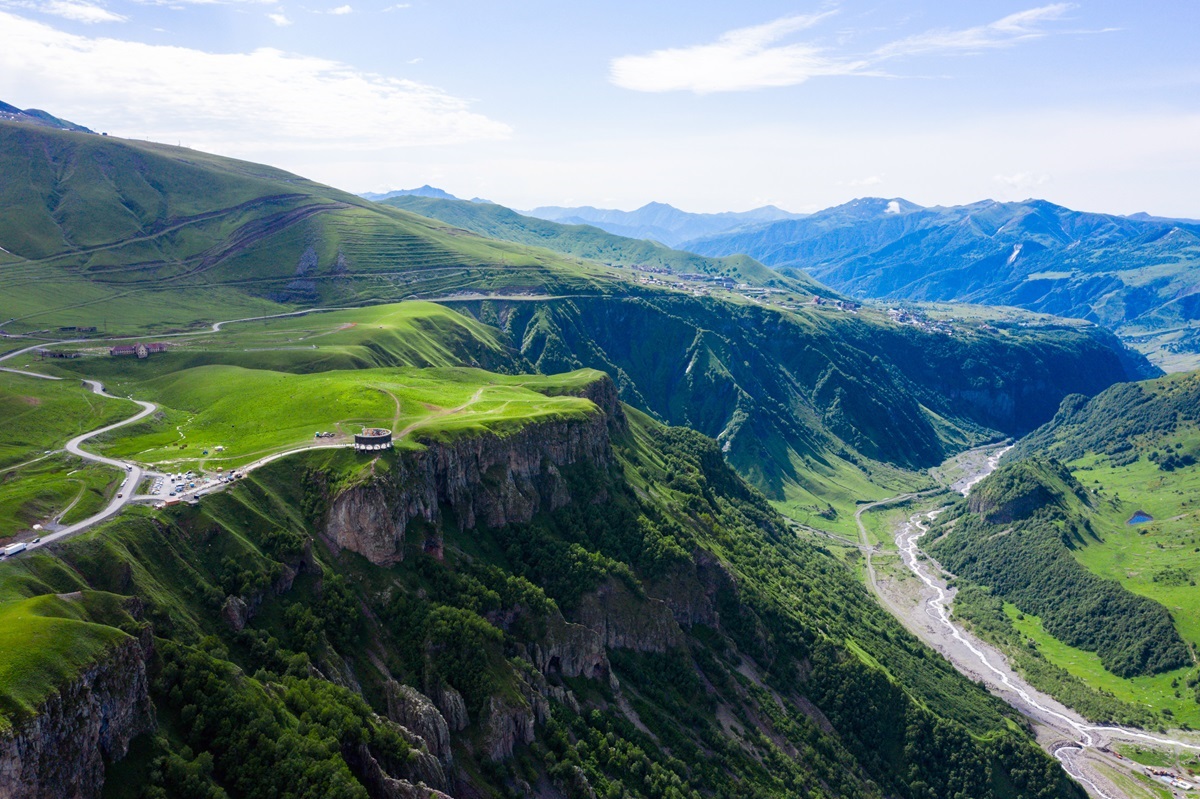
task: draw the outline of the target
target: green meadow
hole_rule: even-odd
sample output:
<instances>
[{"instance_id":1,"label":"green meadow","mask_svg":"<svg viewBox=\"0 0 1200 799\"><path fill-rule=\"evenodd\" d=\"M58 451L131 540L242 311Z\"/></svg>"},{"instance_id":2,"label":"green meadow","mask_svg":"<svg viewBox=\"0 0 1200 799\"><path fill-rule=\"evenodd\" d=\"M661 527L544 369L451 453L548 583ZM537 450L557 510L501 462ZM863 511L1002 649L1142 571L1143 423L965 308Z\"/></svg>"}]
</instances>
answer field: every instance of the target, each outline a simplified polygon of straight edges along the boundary
<instances>
[{"instance_id":1,"label":"green meadow","mask_svg":"<svg viewBox=\"0 0 1200 799\"><path fill-rule=\"evenodd\" d=\"M110 647L131 638L117 626L132 627L133 621L122 608L122 598L111 594L88 590L57 594L49 592L41 578L50 576L60 586L71 583L86 588L70 570L48 556L39 555L8 564L0 574L0 730L31 713L58 687L92 664Z\"/></svg>"},{"instance_id":2,"label":"green meadow","mask_svg":"<svg viewBox=\"0 0 1200 799\"><path fill-rule=\"evenodd\" d=\"M1129 704L1144 707L1167 716L1167 726L1187 725L1192 728L1200 728L1200 707L1195 698L1195 689L1187 685L1187 678L1195 672L1195 668L1186 668L1161 674L1124 679L1116 676L1102 666L1098 655L1064 644L1045 631L1040 618L1022 613L1013 605L1005 603L1005 612L1016 630L1027 639L1034 641L1042 656L1050 663L1081 679L1090 686Z\"/></svg>"},{"instance_id":3,"label":"green meadow","mask_svg":"<svg viewBox=\"0 0 1200 799\"><path fill-rule=\"evenodd\" d=\"M74 379L46 380L0 371L0 539L6 538L23 529L61 517L60 521L69 522L83 518L103 506L110 487L119 475L114 469L87 463L76 457L58 451L70 438L132 415L138 407L128 401L97 396ZM38 365L35 359L29 366L35 369Z\"/></svg>"},{"instance_id":4,"label":"green meadow","mask_svg":"<svg viewBox=\"0 0 1200 799\"><path fill-rule=\"evenodd\" d=\"M133 415L138 409L133 403L98 396L75 380L47 380L0 371L0 447L0 469L7 469L41 456L47 451L59 448L74 436ZM36 359L30 358L30 369L36 369L39 365ZM17 369L24 364L12 363Z\"/></svg>"},{"instance_id":5,"label":"green meadow","mask_svg":"<svg viewBox=\"0 0 1200 799\"><path fill-rule=\"evenodd\" d=\"M314 443L346 443L363 427L385 427L393 430L399 446L417 446L415 439L476 432L510 432L527 424L584 416L596 410L589 400L568 396L546 396L570 386L581 386L601 375L589 370L561 376L505 376L468 368L413 368L341 370L302 374L220 365L193 367L142 382L127 378L112 383L112 388L160 404L160 412L142 423L117 430L98 440L97 447L106 454L170 469L197 466L211 471L234 468L273 453L313 444L315 432L334 432L336 437Z\"/></svg>"}]
</instances>

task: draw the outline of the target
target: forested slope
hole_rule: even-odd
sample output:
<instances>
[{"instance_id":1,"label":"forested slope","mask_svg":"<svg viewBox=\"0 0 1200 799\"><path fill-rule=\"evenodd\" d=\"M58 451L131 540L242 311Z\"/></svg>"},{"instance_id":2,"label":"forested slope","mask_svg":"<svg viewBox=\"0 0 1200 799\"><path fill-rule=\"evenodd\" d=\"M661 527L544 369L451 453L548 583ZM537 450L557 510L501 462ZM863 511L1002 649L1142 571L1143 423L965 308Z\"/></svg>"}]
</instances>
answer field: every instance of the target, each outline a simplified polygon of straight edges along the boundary
<instances>
[{"instance_id":1,"label":"forested slope","mask_svg":"<svg viewBox=\"0 0 1200 799\"><path fill-rule=\"evenodd\" d=\"M469 520L449 486L441 509L402 535L402 560L374 561L356 554L337 520L346 503L369 503L377 492L412 491L413 454L358 456L334 453L280 461L226 493L159 516L131 514L55 551L61 562L44 555L0 567L5 598L18 604L46 595L113 596L86 617L92 625L113 626L141 640L158 727L132 741L131 754L109 769L112 796L392 796L391 789L418 796L591 795L670 797L730 796L1075 797L1083 795L1009 718L1007 709L914 639L877 606L843 563L793 535L757 493L729 471L713 441L611 404L611 387L587 389L607 414L603 447L530 483L550 503L531 516L501 524ZM483 496L505 497L504 475L484 478ZM354 535L388 534L381 519ZM520 447L518 439L500 439L486 446ZM11 711L6 721L19 726L28 716Z\"/></svg>"}]
</instances>

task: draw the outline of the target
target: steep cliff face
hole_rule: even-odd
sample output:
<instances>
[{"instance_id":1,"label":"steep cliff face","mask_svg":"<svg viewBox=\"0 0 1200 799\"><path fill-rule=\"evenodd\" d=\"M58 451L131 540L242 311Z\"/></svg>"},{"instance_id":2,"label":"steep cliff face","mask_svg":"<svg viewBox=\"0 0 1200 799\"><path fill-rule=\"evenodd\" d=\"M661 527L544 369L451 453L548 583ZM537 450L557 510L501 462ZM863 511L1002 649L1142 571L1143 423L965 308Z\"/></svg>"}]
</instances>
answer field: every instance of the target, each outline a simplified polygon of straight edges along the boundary
<instances>
[{"instance_id":1,"label":"steep cliff face","mask_svg":"<svg viewBox=\"0 0 1200 799\"><path fill-rule=\"evenodd\" d=\"M0 736L0 795L6 799L86 799L99 796L104 783L104 761L122 759L133 737L154 727L154 714L149 695L144 646L138 639L128 638L48 699L31 718Z\"/></svg>"},{"instance_id":2,"label":"steep cliff face","mask_svg":"<svg viewBox=\"0 0 1200 799\"><path fill-rule=\"evenodd\" d=\"M413 521L424 521L436 531L446 521L443 517L447 510L461 530L482 524L492 528L529 521L539 510L552 511L574 500L588 501L593 498L571 498L560 469L578 464L606 467L612 460L609 432L626 424L614 385L607 378L590 383L579 394L596 404L596 411L586 418L530 424L509 435L487 434L460 438L450 442L428 442L423 450L400 452L389 468L379 468L368 478L332 497L324 527L325 537L338 548L357 552L378 565L390 565L403 559L406 533ZM436 532L424 545L437 552L441 545Z\"/></svg>"}]
</instances>

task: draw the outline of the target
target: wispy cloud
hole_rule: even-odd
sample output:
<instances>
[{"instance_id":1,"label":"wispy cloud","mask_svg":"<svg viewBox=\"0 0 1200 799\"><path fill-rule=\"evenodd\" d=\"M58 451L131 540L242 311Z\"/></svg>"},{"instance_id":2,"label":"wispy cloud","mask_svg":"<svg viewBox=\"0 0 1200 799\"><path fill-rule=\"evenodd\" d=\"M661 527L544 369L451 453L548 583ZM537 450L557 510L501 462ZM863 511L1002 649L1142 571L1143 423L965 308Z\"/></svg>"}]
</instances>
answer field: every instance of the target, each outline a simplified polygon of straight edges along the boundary
<instances>
[{"instance_id":1,"label":"wispy cloud","mask_svg":"<svg viewBox=\"0 0 1200 799\"><path fill-rule=\"evenodd\" d=\"M1067 3L1058 3L1015 13L987 24L959 30L935 30L891 42L861 55L842 54L814 41L786 41L791 35L813 28L837 12L830 11L816 14L787 16L761 25L728 31L715 42L614 58L610 65L610 79L615 85L640 92L690 91L699 94L797 85L815 77L885 75L881 65L888 60L914 55L968 53L1013 46L1021 42L1050 35L1046 24L1061 20L1073 6Z\"/></svg>"},{"instance_id":2,"label":"wispy cloud","mask_svg":"<svg viewBox=\"0 0 1200 799\"><path fill-rule=\"evenodd\" d=\"M281 27L289 26L293 24L292 19L291 21L281 9L280 11L267 14L268 19L275 25Z\"/></svg>"},{"instance_id":3,"label":"wispy cloud","mask_svg":"<svg viewBox=\"0 0 1200 799\"><path fill-rule=\"evenodd\" d=\"M353 8L347 4L329 10L327 13L333 15L347 15L353 13Z\"/></svg>"},{"instance_id":4,"label":"wispy cloud","mask_svg":"<svg viewBox=\"0 0 1200 799\"><path fill-rule=\"evenodd\" d=\"M470 110L468 102L427 84L360 71L342 62L266 49L235 53L212 53L194 49L72 34L20 16L0 11L0 30L4 30L4 46L0 48L0 96L15 102L20 98L37 98L38 104L86 124L122 134L171 142L179 141L229 154L253 154L269 141L272 151L338 147L348 150L379 150L405 146L502 139L512 133L507 125Z\"/></svg>"},{"instance_id":5,"label":"wispy cloud","mask_svg":"<svg viewBox=\"0 0 1200 799\"><path fill-rule=\"evenodd\" d=\"M406 9L411 7L411 3L398 3L387 7L382 10L385 13L391 12L393 11Z\"/></svg>"},{"instance_id":6,"label":"wispy cloud","mask_svg":"<svg viewBox=\"0 0 1200 799\"><path fill-rule=\"evenodd\" d=\"M998 174L993 177L995 181L1010 188L1024 190L1045 185L1051 181L1051 177L1046 174L1025 171L1009 174Z\"/></svg>"},{"instance_id":7,"label":"wispy cloud","mask_svg":"<svg viewBox=\"0 0 1200 799\"><path fill-rule=\"evenodd\" d=\"M1059 21L1074 5L1067 3L1057 3L1012 14L991 23L960 30L936 30L898 40L879 48L874 55L879 59L926 54L939 54L980 52L985 50L1010 47L1025 41L1044 37L1050 34L1044 23Z\"/></svg>"},{"instance_id":8,"label":"wispy cloud","mask_svg":"<svg viewBox=\"0 0 1200 799\"><path fill-rule=\"evenodd\" d=\"M878 175L873 175L862 178L854 179L847 182L847 185L853 187L866 187L879 185L884 182L882 176Z\"/></svg>"},{"instance_id":9,"label":"wispy cloud","mask_svg":"<svg viewBox=\"0 0 1200 799\"><path fill-rule=\"evenodd\" d=\"M41 3L34 0L13 0L9 2L0 2L0 6L27 9L86 24L127 21L127 17L109 10L101 5L83 0L45 0Z\"/></svg>"},{"instance_id":10,"label":"wispy cloud","mask_svg":"<svg viewBox=\"0 0 1200 799\"><path fill-rule=\"evenodd\" d=\"M658 50L645 55L624 56L613 60L610 73L612 82L621 87L642 92L691 91L699 94L794 85L817 76L854 74L866 68L865 61L841 59L829 56L819 47L807 43L778 44L787 35L814 27L834 12L789 16L761 25L729 31L713 43L689 47Z\"/></svg>"}]
</instances>

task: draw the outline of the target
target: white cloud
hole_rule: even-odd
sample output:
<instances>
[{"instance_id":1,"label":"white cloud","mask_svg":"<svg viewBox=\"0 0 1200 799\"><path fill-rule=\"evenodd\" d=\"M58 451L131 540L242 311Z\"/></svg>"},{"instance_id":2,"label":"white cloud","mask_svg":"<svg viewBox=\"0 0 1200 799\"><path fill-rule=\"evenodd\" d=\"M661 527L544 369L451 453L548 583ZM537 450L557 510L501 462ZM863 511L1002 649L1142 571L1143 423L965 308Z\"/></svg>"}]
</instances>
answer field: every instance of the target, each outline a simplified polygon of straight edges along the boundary
<instances>
[{"instance_id":1,"label":"white cloud","mask_svg":"<svg viewBox=\"0 0 1200 799\"><path fill-rule=\"evenodd\" d=\"M817 76L856 74L867 66L860 60L844 60L827 56L821 48L807 44L774 44L787 35L813 27L833 12L785 17L762 25L734 30L723 35L714 43L682 48L658 50L645 55L631 55L613 59L610 70L611 81L620 87L645 92L660 92L686 90L700 94L794 85Z\"/></svg>"},{"instance_id":2,"label":"white cloud","mask_svg":"<svg viewBox=\"0 0 1200 799\"><path fill-rule=\"evenodd\" d=\"M248 154L323 147L362 150L507 138L511 131L507 125L470 110L468 102L429 85L365 72L332 60L263 49L242 53L210 53L193 49L70 34L35 21L0 11L0 26L6 42L0 50L0 96L15 102L26 97L55 113L110 132L171 142L182 140L191 146L226 153Z\"/></svg>"},{"instance_id":3,"label":"white cloud","mask_svg":"<svg viewBox=\"0 0 1200 799\"><path fill-rule=\"evenodd\" d=\"M39 2L32 0L16 0L0 4L15 8L24 8L86 24L127 21L127 17L109 10L100 5L84 0L46 0Z\"/></svg>"},{"instance_id":4,"label":"white cloud","mask_svg":"<svg viewBox=\"0 0 1200 799\"><path fill-rule=\"evenodd\" d=\"M1050 175L1025 171L1009 174L998 174L993 177L995 181L1005 186L1015 189L1023 190L1045 185L1051 181Z\"/></svg>"},{"instance_id":5,"label":"white cloud","mask_svg":"<svg viewBox=\"0 0 1200 799\"><path fill-rule=\"evenodd\" d=\"M382 9L384 13L400 10L406 9L411 7L411 3L398 3Z\"/></svg>"},{"instance_id":6,"label":"white cloud","mask_svg":"<svg viewBox=\"0 0 1200 799\"><path fill-rule=\"evenodd\" d=\"M867 187L883 184L883 178L879 175L872 175L867 177L851 180L846 184L852 187Z\"/></svg>"},{"instance_id":7,"label":"white cloud","mask_svg":"<svg viewBox=\"0 0 1200 799\"><path fill-rule=\"evenodd\" d=\"M797 85L815 77L844 75L887 76L878 66L889 59L924 54L945 54L971 52L1012 46L1020 42L1049 35L1044 23L1060 20L1073 5L1060 3L1015 13L988 24L960 30L936 30L888 43L868 54L857 56L838 54L813 42L782 42L787 36L813 27L836 12L784 17L765 24L729 31L712 43L652 51L643 55L628 55L615 58L610 65L610 81L623 88L646 92L690 91L699 94Z\"/></svg>"},{"instance_id":8,"label":"white cloud","mask_svg":"<svg viewBox=\"0 0 1200 799\"><path fill-rule=\"evenodd\" d=\"M890 200L885 208L885 214L898 214L902 211L899 203L897 200Z\"/></svg>"},{"instance_id":9,"label":"white cloud","mask_svg":"<svg viewBox=\"0 0 1200 799\"><path fill-rule=\"evenodd\" d=\"M347 15L353 13L353 8L347 4L329 10L327 13L333 15Z\"/></svg>"},{"instance_id":10,"label":"white cloud","mask_svg":"<svg viewBox=\"0 0 1200 799\"><path fill-rule=\"evenodd\" d=\"M878 57L885 58L935 53L972 52L1013 46L1023 41L1043 37L1050 34L1041 24L1061 19L1074 5L1067 3L1058 3L1015 13L988 24L960 30L937 30L902 39L884 46L875 52Z\"/></svg>"},{"instance_id":11,"label":"white cloud","mask_svg":"<svg viewBox=\"0 0 1200 799\"><path fill-rule=\"evenodd\" d=\"M267 14L268 19L275 25L280 27L291 26L292 22L285 14L282 10L277 12Z\"/></svg>"}]
</instances>

